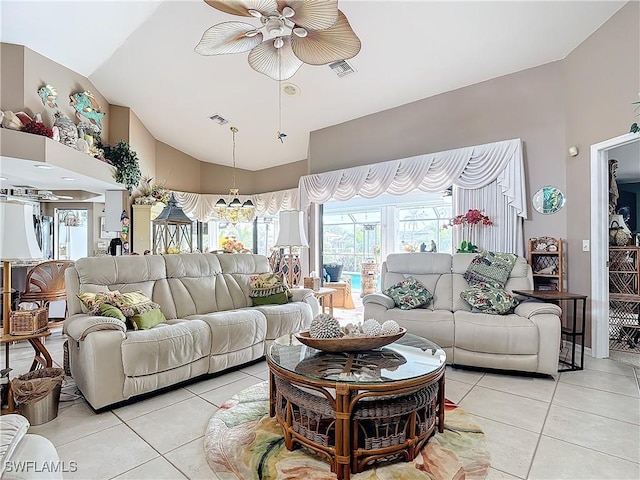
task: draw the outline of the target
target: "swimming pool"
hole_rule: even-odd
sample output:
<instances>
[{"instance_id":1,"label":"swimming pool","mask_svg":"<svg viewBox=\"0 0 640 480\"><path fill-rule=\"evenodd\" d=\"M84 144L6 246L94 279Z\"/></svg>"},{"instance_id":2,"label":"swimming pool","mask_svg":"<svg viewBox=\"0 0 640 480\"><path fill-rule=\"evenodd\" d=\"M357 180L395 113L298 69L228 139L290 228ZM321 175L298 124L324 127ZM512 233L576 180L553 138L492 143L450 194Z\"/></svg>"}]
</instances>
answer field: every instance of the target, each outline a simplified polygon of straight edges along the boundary
<instances>
[{"instance_id":1,"label":"swimming pool","mask_svg":"<svg viewBox=\"0 0 640 480\"><path fill-rule=\"evenodd\" d=\"M361 272L343 272L342 276L351 278L351 284L352 290L357 291L361 290ZM377 290L379 291L381 287L380 280L380 276L378 276L377 283Z\"/></svg>"}]
</instances>

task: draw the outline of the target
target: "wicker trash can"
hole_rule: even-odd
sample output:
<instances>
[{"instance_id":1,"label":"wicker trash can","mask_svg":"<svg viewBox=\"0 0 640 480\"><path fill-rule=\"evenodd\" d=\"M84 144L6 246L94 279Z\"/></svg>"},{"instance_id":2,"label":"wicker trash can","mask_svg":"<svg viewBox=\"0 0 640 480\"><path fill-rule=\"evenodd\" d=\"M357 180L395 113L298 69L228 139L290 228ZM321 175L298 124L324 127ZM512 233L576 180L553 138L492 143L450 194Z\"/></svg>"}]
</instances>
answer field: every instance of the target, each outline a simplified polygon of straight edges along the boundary
<instances>
[{"instance_id":1,"label":"wicker trash can","mask_svg":"<svg viewBox=\"0 0 640 480\"><path fill-rule=\"evenodd\" d=\"M11 383L14 399L18 405L19 413L28 419L31 425L39 425L50 421L57 417L62 383L64 377L64 373L63 369L57 368L46 368L36 370L14 378Z\"/></svg>"}]
</instances>

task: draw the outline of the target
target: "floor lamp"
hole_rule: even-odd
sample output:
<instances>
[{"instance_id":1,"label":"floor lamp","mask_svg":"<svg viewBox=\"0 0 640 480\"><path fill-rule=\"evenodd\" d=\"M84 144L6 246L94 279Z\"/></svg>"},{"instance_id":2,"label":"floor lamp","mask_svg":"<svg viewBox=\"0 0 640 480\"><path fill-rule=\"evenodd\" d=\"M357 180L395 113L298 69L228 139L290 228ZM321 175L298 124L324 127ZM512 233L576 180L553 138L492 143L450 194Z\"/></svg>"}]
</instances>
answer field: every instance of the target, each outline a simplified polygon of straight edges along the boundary
<instances>
[{"instance_id":1,"label":"floor lamp","mask_svg":"<svg viewBox=\"0 0 640 480\"><path fill-rule=\"evenodd\" d=\"M308 245L304 227L304 212L295 210L281 211L279 214L279 234L275 246L281 248L288 247L289 253L281 256L279 267L279 271L286 274L290 286L294 286L298 285L301 275L301 267L299 255L293 253L293 247L306 248Z\"/></svg>"},{"instance_id":2,"label":"floor lamp","mask_svg":"<svg viewBox=\"0 0 640 480\"><path fill-rule=\"evenodd\" d=\"M38 245L33 224L33 211L30 205L5 201L0 201L0 224L2 228L0 235L0 259L3 263L3 335L8 335L10 331L11 294L11 261L24 261L38 259L42 259L42 253Z\"/></svg>"}]
</instances>

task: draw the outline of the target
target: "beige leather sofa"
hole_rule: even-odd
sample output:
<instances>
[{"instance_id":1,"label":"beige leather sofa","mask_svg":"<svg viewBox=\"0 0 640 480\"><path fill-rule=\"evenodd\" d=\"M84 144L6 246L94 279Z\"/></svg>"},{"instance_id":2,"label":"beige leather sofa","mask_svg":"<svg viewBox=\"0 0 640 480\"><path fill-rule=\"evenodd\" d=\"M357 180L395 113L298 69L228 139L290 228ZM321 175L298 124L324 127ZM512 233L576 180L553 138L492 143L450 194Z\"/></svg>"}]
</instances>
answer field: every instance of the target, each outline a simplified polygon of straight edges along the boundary
<instances>
[{"instance_id":1,"label":"beige leather sofa","mask_svg":"<svg viewBox=\"0 0 640 480\"><path fill-rule=\"evenodd\" d=\"M274 338L307 328L319 309L318 301L309 289L294 289L292 302L282 305L252 306L249 283L250 276L271 271L266 256L247 254L193 254L102 257L83 258L65 272L69 316L64 324L64 331L69 337L69 361L72 375L79 389L95 410L203 375L216 373L261 358ZM76 294L80 292L93 292L106 290L141 291L159 305L168 321L148 330L128 331L121 320L83 313L83 307Z\"/></svg>"},{"instance_id":2,"label":"beige leather sofa","mask_svg":"<svg viewBox=\"0 0 640 480\"><path fill-rule=\"evenodd\" d=\"M392 299L382 293L368 294L363 299L365 319L374 318L380 322L391 319L396 321L411 333L430 339L443 348L447 355L447 363L475 367L532 372L551 375L557 375L561 328L560 317L561 309L556 305L533 301L524 301L516 307L513 314L501 315L491 315L473 311L467 302L460 297L460 292L468 288L468 283L463 276L475 254L417 253L390 254L383 264L381 273L383 290L411 275L422 283L434 296L433 301L425 308L402 310L396 307ZM519 257L505 286L506 291L533 289L532 270L524 258Z\"/></svg>"}]
</instances>

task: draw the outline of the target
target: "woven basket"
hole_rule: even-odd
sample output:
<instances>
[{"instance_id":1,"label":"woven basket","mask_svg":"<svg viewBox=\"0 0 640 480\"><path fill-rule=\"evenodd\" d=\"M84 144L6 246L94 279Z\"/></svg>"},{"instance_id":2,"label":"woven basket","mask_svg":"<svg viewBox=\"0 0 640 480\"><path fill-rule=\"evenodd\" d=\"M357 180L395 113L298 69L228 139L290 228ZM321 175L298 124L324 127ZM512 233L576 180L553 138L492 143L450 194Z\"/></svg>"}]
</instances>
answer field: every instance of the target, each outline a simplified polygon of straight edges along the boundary
<instances>
[{"instance_id":1,"label":"woven basket","mask_svg":"<svg viewBox=\"0 0 640 480\"><path fill-rule=\"evenodd\" d=\"M10 314L10 335L28 335L41 332L47 329L48 325L48 308L38 308L31 310L22 310L12 311Z\"/></svg>"}]
</instances>

